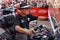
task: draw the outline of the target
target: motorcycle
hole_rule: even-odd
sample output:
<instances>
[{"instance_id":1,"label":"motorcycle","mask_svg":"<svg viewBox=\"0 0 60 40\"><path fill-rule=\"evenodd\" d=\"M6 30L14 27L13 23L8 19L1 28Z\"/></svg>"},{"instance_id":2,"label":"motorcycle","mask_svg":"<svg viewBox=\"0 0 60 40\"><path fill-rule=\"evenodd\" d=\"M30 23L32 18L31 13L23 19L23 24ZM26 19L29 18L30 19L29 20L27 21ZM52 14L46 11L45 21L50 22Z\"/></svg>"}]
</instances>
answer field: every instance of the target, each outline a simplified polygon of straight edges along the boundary
<instances>
[{"instance_id":1,"label":"motorcycle","mask_svg":"<svg viewBox=\"0 0 60 40\"><path fill-rule=\"evenodd\" d=\"M37 31L30 36L32 38L30 39L39 40L54 40L54 38L48 29L42 25L38 26L40 27L35 27L34 30Z\"/></svg>"},{"instance_id":2,"label":"motorcycle","mask_svg":"<svg viewBox=\"0 0 60 40\"><path fill-rule=\"evenodd\" d=\"M40 27L34 27L35 32L31 35L30 34L30 39L33 40L54 40L54 38L50 32L49 29L48 29L42 25L38 26ZM11 27L11 24L12 26L14 21L13 20L14 16L12 15L6 15L1 17L0 18L0 28L2 25L3 30L4 29ZM4 35L5 35L4 33L3 37ZM1 38L3 39L5 38ZM6 24L7 24L7 25L6 26Z\"/></svg>"}]
</instances>

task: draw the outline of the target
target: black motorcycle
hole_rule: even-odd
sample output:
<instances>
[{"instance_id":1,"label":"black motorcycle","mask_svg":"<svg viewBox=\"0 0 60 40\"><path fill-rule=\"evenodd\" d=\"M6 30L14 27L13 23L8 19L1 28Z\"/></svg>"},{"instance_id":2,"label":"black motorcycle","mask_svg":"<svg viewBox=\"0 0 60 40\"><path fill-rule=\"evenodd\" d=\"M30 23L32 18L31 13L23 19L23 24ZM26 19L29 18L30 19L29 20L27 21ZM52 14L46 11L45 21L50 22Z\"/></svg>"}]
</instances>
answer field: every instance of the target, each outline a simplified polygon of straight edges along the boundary
<instances>
[{"instance_id":1,"label":"black motorcycle","mask_svg":"<svg viewBox=\"0 0 60 40\"><path fill-rule=\"evenodd\" d=\"M40 27L35 27L34 29L36 32L31 35L31 39L34 40L54 40L54 38L48 29L42 25L38 26Z\"/></svg>"},{"instance_id":2,"label":"black motorcycle","mask_svg":"<svg viewBox=\"0 0 60 40\"><path fill-rule=\"evenodd\" d=\"M34 27L35 32L31 35L30 34L30 39L33 40L54 40L54 38L50 32L49 29L48 29L42 25L38 26L40 27ZM6 15L1 17L0 18L0 27L4 29L8 29L10 27L14 24L14 19L13 21L14 17L13 15ZM6 34L1 35L4 37L1 37L0 35L0 39L5 39L4 35ZM10 32L12 32L11 29ZM10 34L9 34L7 35L12 35ZM9 32L8 31L8 33L9 33ZM10 39L10 36L9 37Z\"/></svg>"}]
</instances>

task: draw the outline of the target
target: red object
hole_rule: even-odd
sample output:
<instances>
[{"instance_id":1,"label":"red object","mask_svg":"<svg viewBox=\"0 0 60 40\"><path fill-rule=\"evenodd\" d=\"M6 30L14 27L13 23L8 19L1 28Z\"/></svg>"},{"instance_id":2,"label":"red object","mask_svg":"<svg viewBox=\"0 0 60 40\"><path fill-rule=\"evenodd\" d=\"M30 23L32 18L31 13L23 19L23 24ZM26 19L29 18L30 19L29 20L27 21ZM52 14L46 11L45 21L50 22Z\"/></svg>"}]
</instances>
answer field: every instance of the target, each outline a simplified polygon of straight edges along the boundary
<instances>
[{"instance_id":1,"label":"red object","mask_svg":"<svg viewBox=\"0 0 60 40\"><path fill-rule=\"evenodd\" d=\"M39 16L49 17L48 16L48 9L46 8L38 8L38 12Z\"/></svg>"},{"instance_id":2,"label":"red object","mask_svg":"<svg viewBox=\"0 0 60 40\"><path fill-rule=\"evenodd\" d=\"M60 21L60 8L52 8L50 9L51 15L51 16L56 18L57 21Z\"/></svg>"},{"instance_id":3,"label":"red object","mask_svg":"<svg viewBox=\"0 0 60 40\"><path fill-rule=\"evenodd\" d=\"M30 14L34 16L39 16L38 11L38 9L36 8L30 8L29 11Z\"/></svg>"},{"instance_id":4,"label":"red object","mask_svg":"<svg viewBox=\"0 0 60 40\"><path fill-rule=\"evenodd\" d=\"M30 14L32 14L34 16L41 16L48 17L48 9L44 8L30 8L29 10Z\"/></svg>"}]
</instances>

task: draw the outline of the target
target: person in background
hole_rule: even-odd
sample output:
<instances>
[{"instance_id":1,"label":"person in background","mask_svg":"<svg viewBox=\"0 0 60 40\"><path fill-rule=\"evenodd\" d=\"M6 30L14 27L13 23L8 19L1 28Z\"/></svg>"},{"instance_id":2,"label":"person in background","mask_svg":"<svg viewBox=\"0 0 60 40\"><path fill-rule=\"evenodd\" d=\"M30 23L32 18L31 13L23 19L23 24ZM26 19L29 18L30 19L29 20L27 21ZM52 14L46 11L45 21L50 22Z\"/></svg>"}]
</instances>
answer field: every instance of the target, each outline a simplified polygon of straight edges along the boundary
<instances>
[{"instance_id":1,"label":"person in background","mask_svg":"<svg viewBox=\"0 0 60 40\"><path fill-rule=\"evenodd\" d=\"M53 8L52 4L50 2L48 3L49 7L49 8Z\"/></svg>"},{"instance_id":2,"label":"person in background","mask_svg":"<svg viewBox=\"0 0 60 40\"><path fill-rule=\"evenodd\" d=\"M49 4L48 6L47 1L45 1L42 7L43 8L49 8Z\"/></svg>"},{"instance_id":3,"label":"person in background","mask_svg":"<svg viewBox=\"0 0 60 40\"><path fill-rule=\"evenodd\" d=\"M42 8L42 7L44 3L43 1L39 1L38 4L39 2L38 7Z\"/></svg>"},{"instance_id":4,"label":"person in background","mask_svg":"<svg viewBox=\"0 0 60 40\"><path fill-rule=\"evenodd\" d=\"M3 3L1 6L2 6L1 9L5 9L6 8L6 4Z\"/></svg>"}]
</instances>

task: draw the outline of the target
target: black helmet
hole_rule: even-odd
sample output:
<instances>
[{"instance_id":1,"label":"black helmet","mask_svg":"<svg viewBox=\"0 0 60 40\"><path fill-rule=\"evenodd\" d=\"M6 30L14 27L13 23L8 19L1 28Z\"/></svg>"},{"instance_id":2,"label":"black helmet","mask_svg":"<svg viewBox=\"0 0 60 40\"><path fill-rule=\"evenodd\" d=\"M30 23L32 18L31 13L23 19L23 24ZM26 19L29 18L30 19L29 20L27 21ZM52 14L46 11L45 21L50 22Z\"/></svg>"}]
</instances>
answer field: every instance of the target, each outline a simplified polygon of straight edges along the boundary
<instances>
[{"instance_id":1,"label":"black helmet","mask_svg":"<svg viewBox=\"0 0 60 40\"><path fill-rule=\"evenodd\" d=\"M19 5L19 9L26 9L30 7L31 6L26 3L22 3Z\"/></svg>"}]
</instances>

